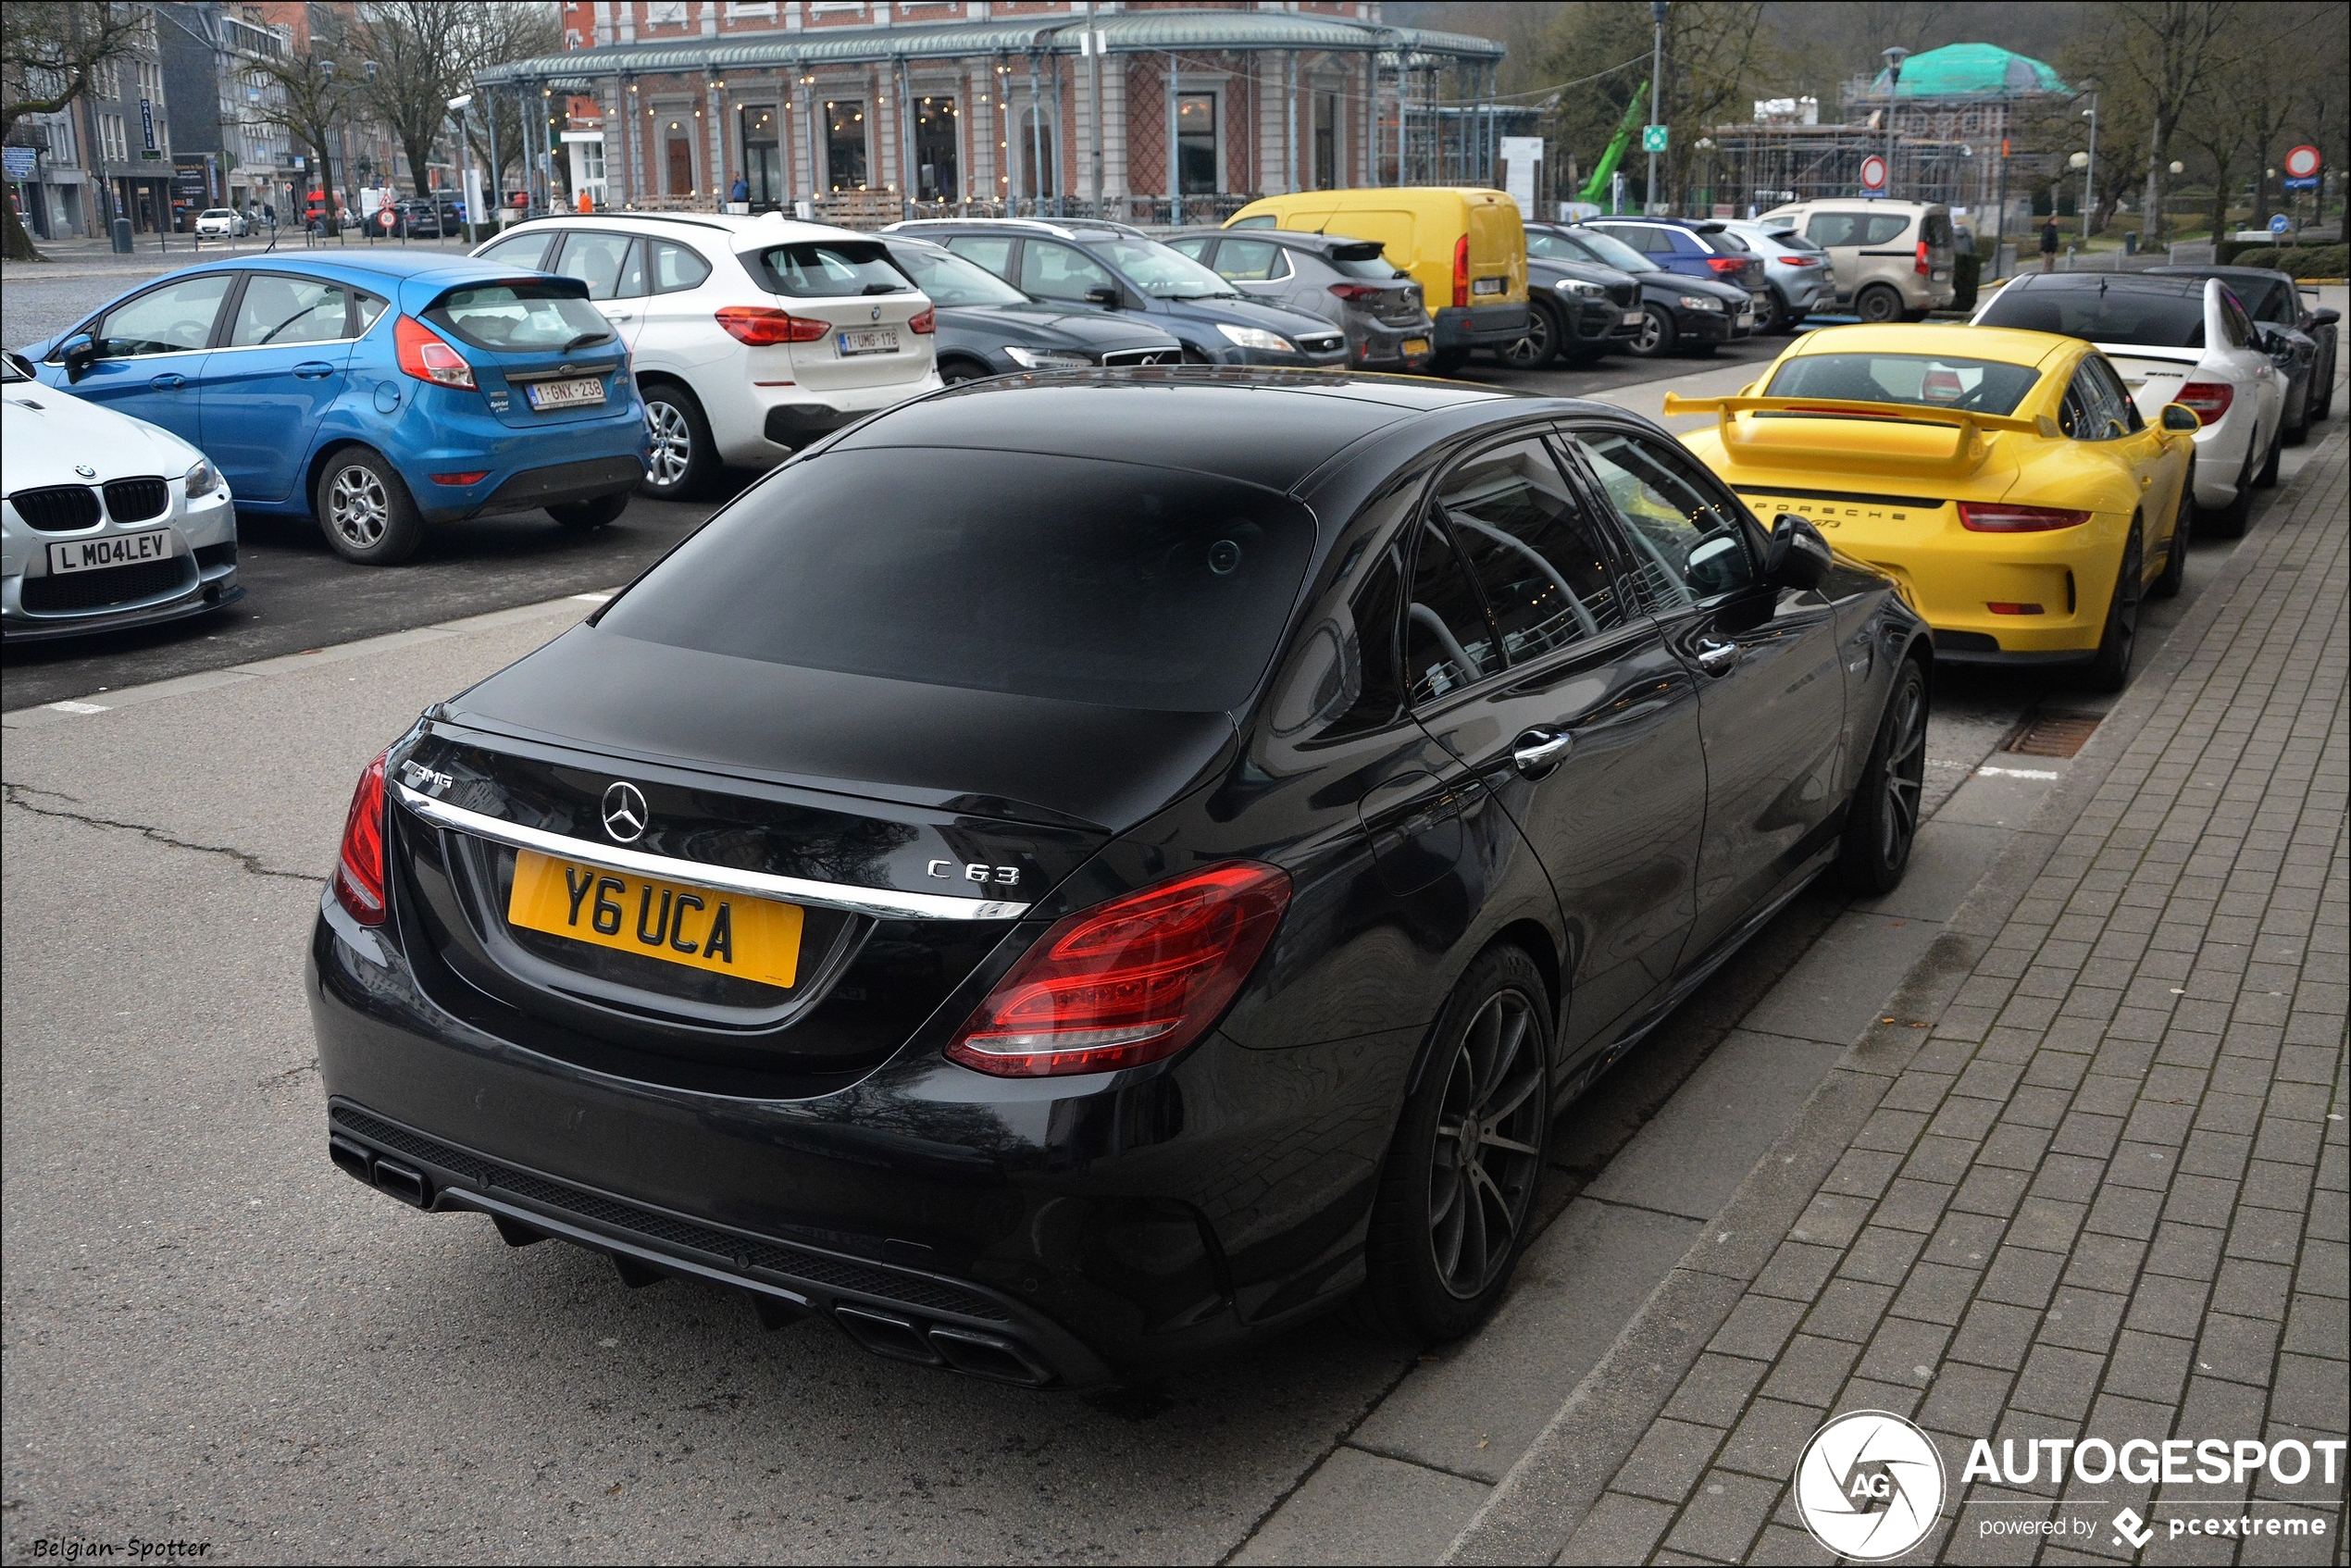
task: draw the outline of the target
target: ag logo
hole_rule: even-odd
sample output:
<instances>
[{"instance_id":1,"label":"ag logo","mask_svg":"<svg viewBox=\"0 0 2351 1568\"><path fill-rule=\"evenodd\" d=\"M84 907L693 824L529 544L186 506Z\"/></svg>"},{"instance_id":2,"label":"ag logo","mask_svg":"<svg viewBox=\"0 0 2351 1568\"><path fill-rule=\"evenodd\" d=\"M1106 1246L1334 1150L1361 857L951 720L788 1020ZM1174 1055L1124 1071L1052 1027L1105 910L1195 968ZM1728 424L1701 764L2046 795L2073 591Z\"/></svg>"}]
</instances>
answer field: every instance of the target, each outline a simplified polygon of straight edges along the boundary
<instances>
[{"instance_id":1,"label":"ag logo","mask_svg":"<svg viewBox=\"0 0 2351 1568\"><path fill-rule=\"evenodd\" d=\"M1885 1561L1907 1552L1928 1535L1941 1510L1947 1483L1940 1455L1925 1434L1907 1420L1886 1412L1861 1411L1836 1417L1817 1431L1805 1448L1795 1477L1795 1499L1800 1517L1815 1538L1833 1553L1862 1562Z\"/></svg>"}]
</instances>

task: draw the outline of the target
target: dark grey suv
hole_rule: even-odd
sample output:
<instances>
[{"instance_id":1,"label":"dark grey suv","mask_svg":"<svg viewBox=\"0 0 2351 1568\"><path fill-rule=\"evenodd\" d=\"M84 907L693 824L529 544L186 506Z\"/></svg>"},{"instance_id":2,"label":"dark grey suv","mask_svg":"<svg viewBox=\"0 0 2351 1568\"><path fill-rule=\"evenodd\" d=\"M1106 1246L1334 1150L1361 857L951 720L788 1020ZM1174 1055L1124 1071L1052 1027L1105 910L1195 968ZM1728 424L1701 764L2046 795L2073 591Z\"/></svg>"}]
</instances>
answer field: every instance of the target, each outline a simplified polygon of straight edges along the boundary
<instances>
[{"instance_id":1,"label":"dark grey suv","mask_svg":"<svg viewBox=\"0 0 2351 1568\"><path fill-rule=\"evenodd\" d=\"M889 226L883 232L934 241L991 271L1035 299L1132 315L1178 339L1188 363L1325 368L1346 368L1350 357L1345 334L1326 320L1250 300L1224 278L1134 227L1106 221L952 218L911 220Z\"/></svg>"}]
</instances>

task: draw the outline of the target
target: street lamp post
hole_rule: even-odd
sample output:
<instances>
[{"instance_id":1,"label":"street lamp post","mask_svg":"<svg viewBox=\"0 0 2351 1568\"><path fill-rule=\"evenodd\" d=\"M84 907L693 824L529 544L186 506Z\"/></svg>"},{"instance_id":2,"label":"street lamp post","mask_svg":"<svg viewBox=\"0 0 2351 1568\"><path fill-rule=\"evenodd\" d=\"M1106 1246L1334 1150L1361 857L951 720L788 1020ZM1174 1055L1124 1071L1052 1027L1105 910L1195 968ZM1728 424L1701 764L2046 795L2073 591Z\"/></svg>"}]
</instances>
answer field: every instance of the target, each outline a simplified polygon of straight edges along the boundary
<instances>
[{"instance_id":1,"label":"street lamp post","mask_svg":"<svg viewBox=\"0 0 2351 1568\"><path fill-rule=\"evenodd\" d=\"M2090 120L2089 145L2082 166L2084 171L2083 202L2081 217L2082 235L2085 250L2095 205L2095 166L2097 129L2096 97L2094 93L2091 106L2083 112L2083 117Z\"/></svg>"},{"instance_id":2,"label":"street lamp post","mask_svg":"<svg viewBox=\"0 0 2351 1568\"><path fill-rule=\"evenodd\" d=\"M1885 193L1890 197L1892 193L1895 148L1895 104L1903 64L1909 52L1902 46L1895 45L1883 50L1888 75L1888 88L1885 110L1885 157L1886 174Z\"/></svg>"},{"instance_id":3,"label":"street lamp post","mask_svg":"<svg viewBox=\"0 0 2351 1568\"><path fill-rule=\"evenodd\" d=\"M458 156L458 202L465 203L467 193L466 178L472 165L467 112L474 95L466 93L447 100L447 106L457 115L459 129ZM466 219L470 239L470 229L476 216L468 203ZM438 215L434 228L439 229Z\"/></svg>"}]
</instances>

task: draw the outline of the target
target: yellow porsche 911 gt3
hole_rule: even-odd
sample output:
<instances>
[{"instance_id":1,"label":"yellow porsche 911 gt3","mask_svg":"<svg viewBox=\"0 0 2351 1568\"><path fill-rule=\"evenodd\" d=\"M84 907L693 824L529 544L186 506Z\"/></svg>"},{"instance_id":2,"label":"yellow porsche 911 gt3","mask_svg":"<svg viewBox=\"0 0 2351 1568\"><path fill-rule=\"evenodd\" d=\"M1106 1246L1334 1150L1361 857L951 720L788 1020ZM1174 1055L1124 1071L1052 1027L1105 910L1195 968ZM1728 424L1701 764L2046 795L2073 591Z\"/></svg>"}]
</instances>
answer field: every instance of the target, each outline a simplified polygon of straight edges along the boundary
<instances>
[{"instance_id":1,"label":"yellow porsche 911 gt3","mask_svg":"<svg viewBox=\"0 0 2351 1568\"><path fill-rule=\"evenodd\" d=\"M1947 662L2084 666L2091 685L2118 691L2128 678L2141 596L2177 593L2185 564L2187 485L2197 415L2180 404L2165 407L2158 426L2145 424L2120 376L2092 343L2055 335L1972 326L1833 327L1798 338L1744 394L1714 399L1665 398L1665 414L1716 413L1717 426L1682 439L1763 517L1788 511L1811 519L1838 551L1890 572L1934 630L1937 658Z\"/></svg>"}]
</instances>

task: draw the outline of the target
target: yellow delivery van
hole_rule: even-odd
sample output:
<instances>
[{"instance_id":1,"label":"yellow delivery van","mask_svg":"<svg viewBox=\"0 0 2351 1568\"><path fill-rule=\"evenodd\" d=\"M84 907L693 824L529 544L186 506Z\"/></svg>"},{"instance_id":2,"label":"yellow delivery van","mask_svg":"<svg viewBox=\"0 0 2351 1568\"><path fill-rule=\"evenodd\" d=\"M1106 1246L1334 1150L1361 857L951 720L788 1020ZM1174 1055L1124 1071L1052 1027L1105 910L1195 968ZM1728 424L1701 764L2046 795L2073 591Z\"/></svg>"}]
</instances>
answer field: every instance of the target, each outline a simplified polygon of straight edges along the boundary
<instances>
[{"instance_id":1,"label":"yellow delivery van","mask_svg":"<svg viewBox=\"0 0 2351 1568\"><path fill-rule=\"evenodd\" d=\"M1392 187L1302 192L1263 198L1240 209L1225 226L1237 229L1268 228L1335 234L1380 243L1387 260L1419 282L1436 325L1434 368L1444 374L1459 367L1474 348L1501 348L1525 336L1528 325L1525 239L1519 208L1506 192L1478 187Z\"/></svg>"}]
</instances>

